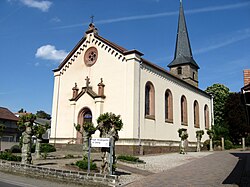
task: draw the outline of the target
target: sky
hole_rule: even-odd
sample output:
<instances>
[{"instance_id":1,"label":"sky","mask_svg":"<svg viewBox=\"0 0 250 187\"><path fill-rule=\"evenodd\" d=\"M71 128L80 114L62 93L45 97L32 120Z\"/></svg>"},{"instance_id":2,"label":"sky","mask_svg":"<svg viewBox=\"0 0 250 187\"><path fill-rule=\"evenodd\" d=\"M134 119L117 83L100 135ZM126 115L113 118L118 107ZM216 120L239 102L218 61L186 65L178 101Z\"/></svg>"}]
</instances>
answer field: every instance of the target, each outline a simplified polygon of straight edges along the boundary
<instances>
[{"instance_id":1,"label":"sky","mask_svg":"<svg viewBox=\"0 0 250 187\"><path fill-rule=\"evenodd\" d=\"M0 57L1 70L0 93L0 106L9 108L12 112L16 112L22 108L29 112L35 112L41 110L51 114L52 106L54 77L52 70L56 68L84 35L93 16L93 20L101 36L129 50L136 49L144 54L144 58L164 68L173 60L177 30L180 0L77 0L0 0L0 40L1 44ZM239 92L243 84L243 69L250 69L250 0L183 0L184 9L193 56L200 67L199 74L199 88L204 90L215 83L225 84L232 92Z\"/></svg>"}]
</instances>

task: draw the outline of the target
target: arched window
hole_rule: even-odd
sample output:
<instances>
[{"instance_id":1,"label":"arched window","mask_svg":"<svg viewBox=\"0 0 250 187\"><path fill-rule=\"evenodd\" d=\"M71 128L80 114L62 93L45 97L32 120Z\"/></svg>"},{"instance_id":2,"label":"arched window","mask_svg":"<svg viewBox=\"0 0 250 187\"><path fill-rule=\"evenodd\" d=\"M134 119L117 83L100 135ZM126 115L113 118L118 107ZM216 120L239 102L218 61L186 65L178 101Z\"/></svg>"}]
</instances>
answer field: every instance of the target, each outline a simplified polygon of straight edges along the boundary
<instances>
[{"instance_id":1,"label":"arched window","mask_svg":"<svg viewBox=\"0 0 250 187\"><path fill-rule=\"evenodd\" d=\"M207 105L205 105L204 110L204 116L205 128L208 129L209 129L209 110Z\"/></svg>"},{"instance_id":2,"label":"arched window","mask_svg":"<svg viewBox=\"0 0 250 187\"><path fill-rule=\"evenodd\" d=\"M155 92L153 84L151 82L147 82L145 88L145 116L149 117L154 118L155 112Z\"/></svg>"},{"instance_id":3,"label":"arched window","mask_svg":"<svg viewBox=\"0 0 250 187\"><path fill-rule=\"evenodd\" d=\"M194 113L194 127L199 128L200 127L199 118L199 105L197 101L195 99L193 107Z\"/></svg>"},{"instance_id":4,"label":"arched window","mask_svg":"<svg viewBox=\"0 0 250 187\"><path fill-rule=\"evenodd\" d=\"M83 118L83 122L86 123L92 123L92 114L90 110L89 110L85 112Z\"/></svg>"},{"instance_id":5,"label":"arched window","mask_svg":"<svg viewBox=\"0 0 250 187\"><path fill-rule=\"evenodd\" d=\"M166 90L165 95L165 121L168 122L173 122L173 103L172 94L170 90Z\"/></svg>"},{"instance_id":6,"label":"arched window","mask_svg":"<svg viewBox=\"0 0 250 187\"><path fill-rule=\"evenodd\" d=\"M184 125L188 125L187 114L187 101L185 96L182 96L181 99L181 124Z\"/></svg>"}]
</instances>

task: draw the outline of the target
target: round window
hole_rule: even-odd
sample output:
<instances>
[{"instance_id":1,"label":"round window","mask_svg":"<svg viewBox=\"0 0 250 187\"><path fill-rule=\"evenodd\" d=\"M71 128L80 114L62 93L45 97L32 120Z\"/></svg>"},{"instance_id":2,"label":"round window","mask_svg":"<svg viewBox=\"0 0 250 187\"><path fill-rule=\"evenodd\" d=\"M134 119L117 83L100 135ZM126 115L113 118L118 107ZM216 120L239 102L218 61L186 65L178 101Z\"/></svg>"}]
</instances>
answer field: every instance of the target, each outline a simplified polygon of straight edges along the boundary
<instances>
[{"instance_id":1,"label":"round window","mask_svg":"<svg viewBox=\"0 0 250 187\"><path fill-rule=\"evenodd\" d=\"M85 53L84 57L84 61L86 65L90 67L91 66L97 61L98 56L98 52L96 48L94 47L90 47Z\"/></svg>"}]
</instances>

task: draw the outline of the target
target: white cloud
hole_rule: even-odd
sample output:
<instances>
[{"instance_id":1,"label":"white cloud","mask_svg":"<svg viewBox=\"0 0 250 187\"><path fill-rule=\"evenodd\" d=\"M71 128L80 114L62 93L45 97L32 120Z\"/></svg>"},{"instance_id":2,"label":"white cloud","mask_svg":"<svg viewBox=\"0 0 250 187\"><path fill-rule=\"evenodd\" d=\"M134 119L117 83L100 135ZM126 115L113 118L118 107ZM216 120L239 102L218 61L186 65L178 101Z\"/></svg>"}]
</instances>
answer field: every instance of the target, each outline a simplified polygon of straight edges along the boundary
<instances>
[{"instance_id":1,"label":"white cloud","mask_svg":"<svg viewBox=\"0 0 250 187\"><path fill-rule=\"evenodd\" d=\"M58 50L54 47L56 46L50 45L44 45L37 49L36 55L35 53L36 58L39 58L47 60L60 61L64 59L67 55L68 53L64 50Z\"/></svg>"},{"instance_id":2,"label":"white cloud","mask_svg":"<svg viewBox=\"0 0 250 187\"><path fill-rule=\"evenodd\" d=\"M52 4L52 2L44 0L43 1L31 0L20 0L20 2L26 6L33 8L37 8L42 11L45 12L47 12L51 6Z\"/></svg>"}]
</instances>

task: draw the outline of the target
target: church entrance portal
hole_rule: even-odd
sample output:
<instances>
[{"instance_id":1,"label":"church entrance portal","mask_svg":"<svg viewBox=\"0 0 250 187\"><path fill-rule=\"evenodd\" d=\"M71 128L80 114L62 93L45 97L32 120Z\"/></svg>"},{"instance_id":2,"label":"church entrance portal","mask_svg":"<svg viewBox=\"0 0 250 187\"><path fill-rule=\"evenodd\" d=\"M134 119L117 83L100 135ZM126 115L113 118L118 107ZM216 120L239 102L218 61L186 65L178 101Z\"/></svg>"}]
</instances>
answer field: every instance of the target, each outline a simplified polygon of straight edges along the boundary
<instances>
[{"instance_id":1,"label":"church entrance portal","mask_svg":"<svg viewBox=\"0 0 250 187\"><path fill-rule=\"evenodd\" d=\"M83 124L87 122L88 123L92 123L92 113L90 109L86 107L82 108L84 109L81 109L78 115L78 125L79 123L82 127L82 123ZM81 133L77 132L77 144L82 144L83 142Z\"/></svg>"}]
</instances>

